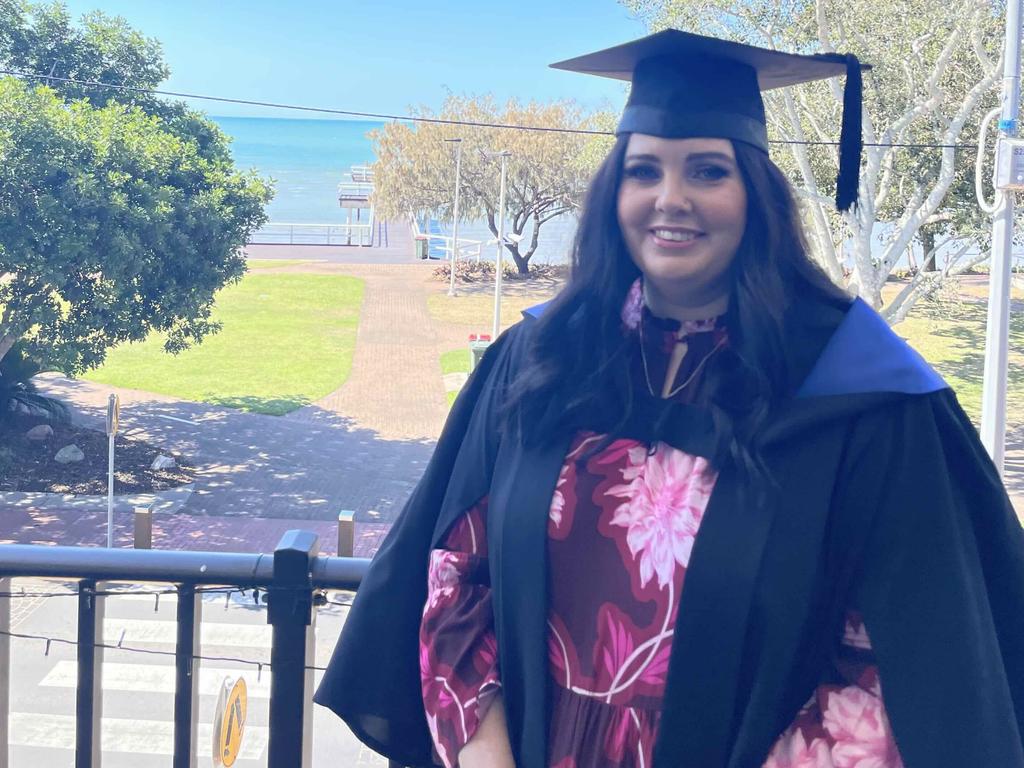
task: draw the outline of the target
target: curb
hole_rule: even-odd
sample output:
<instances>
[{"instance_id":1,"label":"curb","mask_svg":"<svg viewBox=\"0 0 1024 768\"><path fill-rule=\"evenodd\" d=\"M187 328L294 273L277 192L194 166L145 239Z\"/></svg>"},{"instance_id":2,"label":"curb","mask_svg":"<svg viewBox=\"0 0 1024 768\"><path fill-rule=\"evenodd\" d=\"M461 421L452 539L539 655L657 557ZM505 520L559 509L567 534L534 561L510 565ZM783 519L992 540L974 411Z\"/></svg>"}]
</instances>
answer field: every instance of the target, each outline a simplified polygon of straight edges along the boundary
<instances>
[{"instance_id":1,"label":"curb","mask_svg":"<svg viewBox=\"0 0 1024 768\"><path fill-rule=\"evenodd\" d=\"M31 507L42 510L51 509L88 511L98 509L106 510L108 498L106 495L84 495L38 492L20 492L0 492L0 512L5 508L24 507ZM132 512L136 506L151 506L154 513L168 514L179 511L187 502L193 493L195 484L191 483L164 491L148 493L124 494L114 496L114 511L119 512Z\"/></svg>"}]
</instances>

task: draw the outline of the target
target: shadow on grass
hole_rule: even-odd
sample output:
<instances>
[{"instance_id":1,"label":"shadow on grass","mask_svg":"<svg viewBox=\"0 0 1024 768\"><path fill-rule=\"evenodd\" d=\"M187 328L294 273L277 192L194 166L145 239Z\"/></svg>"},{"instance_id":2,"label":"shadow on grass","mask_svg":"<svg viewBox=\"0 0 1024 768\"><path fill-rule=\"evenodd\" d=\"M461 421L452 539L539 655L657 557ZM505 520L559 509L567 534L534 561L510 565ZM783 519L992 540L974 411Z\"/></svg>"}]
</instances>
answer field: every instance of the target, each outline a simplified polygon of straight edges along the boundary
<instances>
[{"instance_id":1,"label":"shadow on grass","mask_svg":"<svg viewBox=\"0 0 1024 768\"><path fill-rule=\"evenodd\" d=\"M936 370L953 385L967 385L973 388L980 388L983 382L987 315L987 305L985 301L965 297L958 299L935 298L919 302L914 311L915 317L926 318L934 323L930 331L933 337L954 341L965 352L952 359L933 363ZM1010 315L1009 344L1011 351L1024 348L1024 313L1015 311ZM1011 392L1024 391L1024 364L1011 360L1008 367L1008 385ZM1018 407L1024 410L1024 402L1019 402ZM899 333L899 325L894 329Z\"/></svg>"},{"instance_id":2,"label":"shadow on grass","mask_svg":"<svg viewBox=\"0 0 1024 768\"><path fill-rule=\"evenodd\" d=\"M313 402L308 398L299 396L287 398L267 398L248 396L238 397L219 397L205 398L204 402L213 405L234 409L245 412L275 416L281 416L306 406Z\"/></svg>"}]
</instances>

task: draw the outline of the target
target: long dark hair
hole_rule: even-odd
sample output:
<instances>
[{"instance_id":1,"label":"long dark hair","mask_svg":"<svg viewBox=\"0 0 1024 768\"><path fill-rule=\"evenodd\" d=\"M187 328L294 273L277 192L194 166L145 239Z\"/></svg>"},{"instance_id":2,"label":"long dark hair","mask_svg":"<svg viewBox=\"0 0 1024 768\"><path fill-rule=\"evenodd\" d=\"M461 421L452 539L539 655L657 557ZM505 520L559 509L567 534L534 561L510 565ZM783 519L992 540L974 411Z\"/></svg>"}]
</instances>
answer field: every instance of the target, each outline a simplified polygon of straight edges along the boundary
<instances>
[{"instance_id":1,"label":"long dark hair","mask_svg":"<svg viewBox=\"0 0 1024 768\"><path fill-rule=\"evenodd\" d=\"M741 142L734 142L736 159L747 193L746 228L732 266L732 293L725 321L730 345L710 361L702 391L714 425L714 447L709 462L718 469L731 460L746 474L761 475L765 471L756 447L757 432L773 406L791 387L784 351L784 315L794 301L816 300L837 304L848 300L809 256L793 194L785 176L764 153ZM532 338L528 363L511 387L509 407L510 424L531 424L524 439L586 427L587 414L618 414L618 421L609 425L611 436L630 420L634 406L634 383L630 362L636 342L622 332L621 309L628 290L640 273L630 257L617 220L617 198L629 135L622 135L591 181L573 248L569 282L542 314Z\"/></svg>"}]
</instances>

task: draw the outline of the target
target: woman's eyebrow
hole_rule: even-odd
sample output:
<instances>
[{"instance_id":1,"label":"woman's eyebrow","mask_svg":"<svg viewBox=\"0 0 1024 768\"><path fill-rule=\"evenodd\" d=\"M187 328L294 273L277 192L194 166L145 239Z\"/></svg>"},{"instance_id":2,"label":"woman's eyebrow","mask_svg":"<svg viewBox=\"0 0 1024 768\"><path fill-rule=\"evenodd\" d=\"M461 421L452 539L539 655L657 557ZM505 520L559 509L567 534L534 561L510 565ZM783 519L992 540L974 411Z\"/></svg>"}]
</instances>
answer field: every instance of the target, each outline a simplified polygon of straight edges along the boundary
<instances>
[{"instance_id":1,"label":"woman's eyebrow","mask_svg":"<svg viewBox=\"0 0 1024 768\"><path fill-rule=\"evenodd\" d=\"M687 158L687 162L715 160L732 164L735 163L735 159L726 153L715 151L709 151L691 154Z\"/></svg>"},{"instance_id":2,"label":"woman's eyebrow","mask_svg":"<svg viewBox=\"0 0 1024 768\"><path fill-rule=\"evenodd\" d=\"M625 158L626 161L637 161L658 162L662 162L658 156L651 154L628 154Z\"/></svg>"}]
</instances>

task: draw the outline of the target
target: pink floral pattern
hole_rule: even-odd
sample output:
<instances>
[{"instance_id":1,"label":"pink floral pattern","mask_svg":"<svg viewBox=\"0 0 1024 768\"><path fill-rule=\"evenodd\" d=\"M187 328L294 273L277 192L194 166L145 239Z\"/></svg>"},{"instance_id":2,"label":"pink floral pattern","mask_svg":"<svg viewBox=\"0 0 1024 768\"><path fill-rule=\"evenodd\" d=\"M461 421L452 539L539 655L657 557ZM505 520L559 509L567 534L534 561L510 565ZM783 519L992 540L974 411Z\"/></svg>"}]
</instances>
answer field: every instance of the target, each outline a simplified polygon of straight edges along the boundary
<instances>
[{"instance_id":1,"label":"pink floral pattern","mask_svg":"<svg viewBox=\"0 0 1024 768\"><path fill-rule=\"evenodd\" d=\"M610 496L625 499L616 509L610 524L627 528L626 541L633 556L638 560L641 584L645 585L656 574L659 587L664 588L671 582L677 565L685 568L688 564L701 519L716 478L705 459L692 456L659 443L650 453L644 446L636 446L628 452L629 464L622 476L630 482L607 489Z\"/></svg>"}]
</instances>

